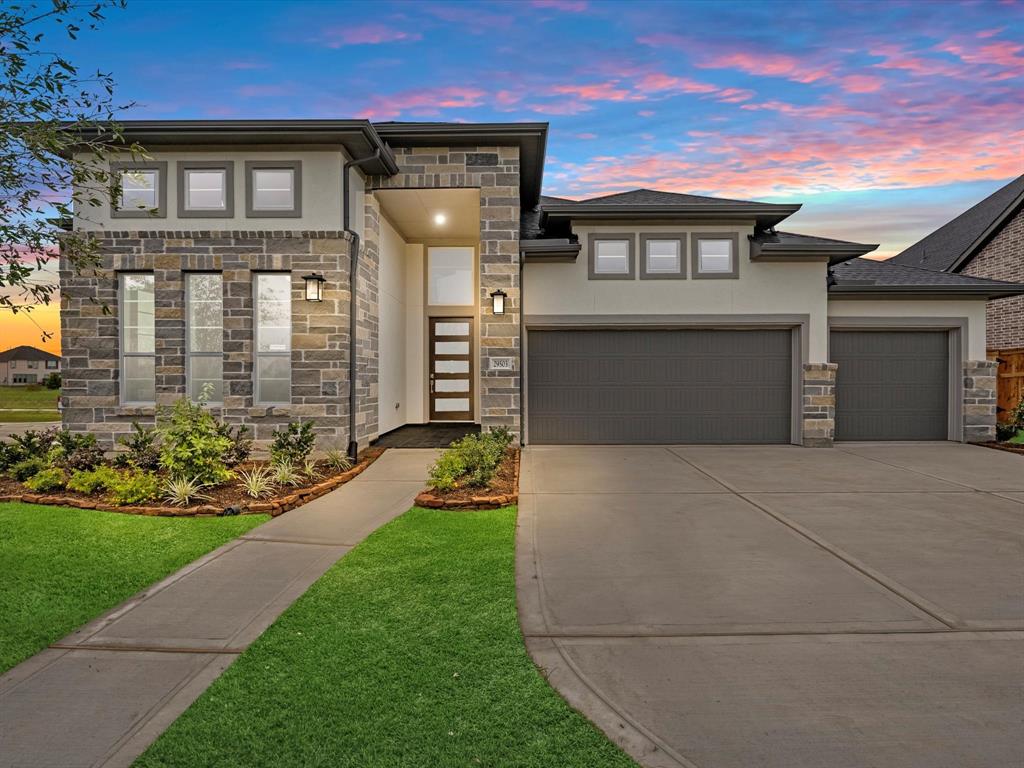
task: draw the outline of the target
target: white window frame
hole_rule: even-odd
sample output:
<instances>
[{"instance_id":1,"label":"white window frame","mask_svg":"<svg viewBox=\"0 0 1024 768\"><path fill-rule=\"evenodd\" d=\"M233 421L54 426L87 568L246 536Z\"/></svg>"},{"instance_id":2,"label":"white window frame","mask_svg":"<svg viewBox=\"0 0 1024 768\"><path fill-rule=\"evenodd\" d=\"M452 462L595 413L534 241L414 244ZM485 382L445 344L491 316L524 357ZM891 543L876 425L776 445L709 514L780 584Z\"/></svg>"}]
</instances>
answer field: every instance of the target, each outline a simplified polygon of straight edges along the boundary
<instances>
[{"instance_id":1,"label":"white window frame","mask_svg":"<svg viewBox=\"0 0 1024 768\"><path fill-rule=\"evenodd\" d=\"M287 277L289 284L289 299L292 296L291 274L286 272L276 272L269 271L253 273L252 289L253 293L253 322L254 334L253 357L253 395L254 403L258 405L291 405L291 391L293 371L291 358L292 352L292 346L291 333L288 337L288 349L284 351L276 351L260 352L259 294L259 280L261 276L273 275ZM288 361L289 399L284 401L262 399L260 386L259 363L261 358L281 357ZM292 307L293 301L289 301L289 327L293 327L293 316Z\"/></svg>"},{"instance_id":2,"label":"white window frame","mask_svg":"<svg viewBox=\"0 0 1024 768\"><path fill-rule=\"evenodd\" d=\"M110 204L110 214L112 218L141 218L145 219L160 218L167 218L167 183L168 163L164 161L117 161L110 164L111 174L118 174L118 186L122 187L121 191L123 195L123 188L120 175L135 171L151 171L156 173L155 191L156 195L156 205L154 210L135 208L120 208L120 196L111 195Z\"/></svg>"},{"instance_id":3,"label":"white window frame","mask_svg":"<svg viewBox=\"0 0 1024 768\"><path fill-rule=\"evenodd\" d=\"M119 357L119 398L122 405L155 405L155 393L156 389L155 380L156 357L155 336L156 329L155 316L155 280L153 273L139 272L119 272L118 277ZM147 276L153 279L154 289L154 352L126 352L124 314L123 309L125 305L124 299L125 293L124 285L126 277ZM149 358L154 360L154 400L136 401L127 399L126 393L125 360L129 358Z\"/></svg>"},{"instance_id":4,"label":"white window frame","mask_svg":"<svg viewBox=\"0 0 1024 768\"><path fill-rule=\"evenodd\" d=\"M192 349L191 323L192 295L192 278L199 276L215 276L220 279L221 291L221 305L223 310L223 290L224 286L222 273L214 272L186 272L185 277L185 309L186 367L186 395L194 402L198 401L192 397L192 363L195 358L212 358L220 361L221 400L212 399L207 402L208 405L222 405L225 385L223 371L223 315L221 315L220 329L221 333L221 349L214 352L197 351Z\"/></svg>"},{"instance_id":5,"label":"white window frame","mask_svg":"<svg viewBox=\"0 0 1024 768\"><path fill-rule=\"evenodd\" d=\"M302 216L302 162L298 160L259 160L245 162L246 217L251 218L298 218ZM264 209L255 207L255 173L261 170L289 170L292 174L292 207L288 209Z\"/></svg>"}]
</instances>

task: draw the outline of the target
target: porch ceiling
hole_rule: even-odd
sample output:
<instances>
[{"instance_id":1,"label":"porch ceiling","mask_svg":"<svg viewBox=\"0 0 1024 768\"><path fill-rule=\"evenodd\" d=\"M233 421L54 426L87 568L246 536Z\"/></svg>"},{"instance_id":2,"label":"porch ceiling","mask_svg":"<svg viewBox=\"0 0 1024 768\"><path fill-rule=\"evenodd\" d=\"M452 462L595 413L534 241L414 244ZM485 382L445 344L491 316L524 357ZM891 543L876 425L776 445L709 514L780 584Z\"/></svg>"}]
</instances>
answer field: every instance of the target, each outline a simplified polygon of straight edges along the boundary
<instances>
[{"instance_id":1,"label":"porch ceiling","mask_svg":"<svg viewBox=\"0 0 1024 768\"><path fill-rule=\"evenodd\" d=\"M384 213L392 224L406 240L419 241L456 239L478 241L480 234L480 216L479 189L387 189L374 192ZM438 223L434 218L439 215L444 215L444 223Z\"/></svg>"}]
</instances>

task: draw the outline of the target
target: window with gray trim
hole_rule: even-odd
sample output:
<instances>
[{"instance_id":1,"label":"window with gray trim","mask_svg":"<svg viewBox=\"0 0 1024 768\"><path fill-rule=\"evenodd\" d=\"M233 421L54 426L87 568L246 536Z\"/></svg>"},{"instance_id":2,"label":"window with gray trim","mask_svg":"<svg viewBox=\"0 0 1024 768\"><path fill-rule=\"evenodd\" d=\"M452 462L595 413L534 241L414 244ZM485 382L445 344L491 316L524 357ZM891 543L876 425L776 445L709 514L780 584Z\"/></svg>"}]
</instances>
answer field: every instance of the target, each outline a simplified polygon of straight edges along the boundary
<instances>
[{"instance_id":1,"label":"window with gray trim","mask_svg":"<svg viewBox=\"0 0 1024 768\"><path fill-rule=\"evenodd\" d=\"M724 233L693 233L691 237L692 263L693 279L714 279L718 278L731 279L738 278L738 234L734 232Z\"/></svg>"},{"instance_id":2,"label":"window with gray trim","mask_svg":"<svg viewBox=\"0 0 1024 768\"><path fill-rule=\"evenodd\" d=\"M588 251L589 260L588 275L590 279L634 279L635 273L634 235L630 234L602 234L589 236Z\"/></svg>"},{"instance_id":3,"label":"window with gray trim","mask_svg":"<svg viewBox=\"0 0 1024 768\"><path fill-rule=\"evenodd\" d=\"M285 404L291 401L291 277L289 273L256 273L254 278L255 345L254 386L256 404Z\"/></svg>"},{"instance_id":4,"label":"window with gray trim","mask_svg":"<svg viewBox=\"0 0 1024 768\"><path fill-rule=\"evenodd\" d=\"M686 277L686 258L685 235L678 233L641 233L640 238L640 279L681 279Z\"/></svg>"},{"instance_id":5,"label":"window with gray trim","mask_svg":"<svg viewBox=\"0 0 1024 768\"><path fill-rule=\"evenodd\" d=\"M151 404L155 402L155 309L154 276L150 273L120 273L119 278L120 359L121 402L127 404Z\"/></svg>"},{"instance_id":6,"label":"window with gray trim","mask_svg":"<svg viewBox=\"0 0 1024 768\"><path fill-rule=\"evenodd\" d=\"M111 197L111 218L165 218L167 213L166 191L167 187L167 161L118 161L110 164L112 174L117 174L119 188L116 195Z\"/></svg>"},{"instance_id":7,"label":"window with gray trim","mask_svg":"<svg viewBox=\"0 0 1024 768\"><path fill-rule=\"evenodd\" d=\"M178 161L177 166L177 193L178 215L183 218L226 218L234 216L234 163L230 161Z\"/></svg>"},{"instance_id":8,"label":"window with gray trim","mask_svg":"<svg viewBox=\"0 0 1024 768\"><path fill-rule=\"evenodd\" d=\"M187 362L186 377L189 396L194 401L199 401L205 393L207 403L219 404L223 402L223 284L222 275L218 273L186 273L186 319L187 331L186 338Z\"/></svg>"},{"instance_id":9,"label":"window with gray trim","mask_svg":"<svg viewBox=\"0 0 1024 768\"><path fill-rule=\"evenodd\" d=\"M301 161L262 161L246 161L246 216L254 218L300 217L302 202L302 168Z\"/></svg>"}]
</instances>

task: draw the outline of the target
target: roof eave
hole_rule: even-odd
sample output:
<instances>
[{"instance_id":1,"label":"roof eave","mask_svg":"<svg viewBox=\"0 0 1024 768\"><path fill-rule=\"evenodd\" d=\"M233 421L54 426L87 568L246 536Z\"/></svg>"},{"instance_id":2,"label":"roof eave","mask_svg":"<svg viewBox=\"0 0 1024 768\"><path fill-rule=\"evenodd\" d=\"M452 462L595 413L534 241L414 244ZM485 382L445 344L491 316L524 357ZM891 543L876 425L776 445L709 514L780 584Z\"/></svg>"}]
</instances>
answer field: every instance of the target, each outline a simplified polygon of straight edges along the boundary
<instances>
[{"instance_id":1,"label":"roof eave","mask_svg":"<svg viewBox=\"0 0 1024 768\"><path fill-rule=\"evenodd\" d=\"M1018 288L1008 288L993 286L888 285L845 285L839 284L828 287L828 295L836 295L870 297L890 297L937 298L978 298L993 299L1011 296L1024 295L1024 283Z\"/></svg>"},{"instance_id":2,"label":"roof eave","mask_svg":"<svg viewBox=\"0 0 1024 768\"><path fill-rule=\"evenodd\" d=\"M990 239L993 234L1002 226L1005 221L1024 205L1024 191L1022 191L984 231L945 271L958 272L975 254L980 247Z\"/></svg>"},{"instance_id":3,"label":"roof eave","mask_svg":"<svg viewBox=\"0 0 1024 768\"><path fill-rule=\"evenodd\" d=\"M581 249L580 243L562 239L537 239L537 240L520 241L520 252L524 263L558 263L575 262Z\"/></svg>"},{"instance_id":4,"label":"roof eave","mask_svg":"<svg viewBox=\"0 0 1024 768\"><path fill-rule=\"evenodd\" d=\"M830 244L791 244L761 243L751 239L751 251L750 260L755 261L826 261L832 266L854 259L874 251L878 248L879 244L848 244L844 243Z\"/></svg>"},{"instance_id":5,"label":"roof eave","mask_svg":"<svg viewBox=\"0 0 1024 768\"><path fill-rule=\"evenodd\" d=\"M545 217L584 220L668 219L683 218L698 220L754 219L760 228L773 227L801 209L800 204L788 205L738 206L731 204L712 204L671 206L589 205L584 202L560 205L544 205Z\"/></svg>"}]
</instances>

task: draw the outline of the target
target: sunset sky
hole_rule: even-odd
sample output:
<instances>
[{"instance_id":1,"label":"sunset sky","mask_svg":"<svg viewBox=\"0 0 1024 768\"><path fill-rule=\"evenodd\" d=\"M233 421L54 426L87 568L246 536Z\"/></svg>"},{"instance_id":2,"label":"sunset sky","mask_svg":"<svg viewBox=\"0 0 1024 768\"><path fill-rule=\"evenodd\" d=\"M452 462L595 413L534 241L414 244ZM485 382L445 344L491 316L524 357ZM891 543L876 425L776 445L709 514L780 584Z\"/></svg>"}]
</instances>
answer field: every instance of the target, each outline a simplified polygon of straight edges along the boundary
<instances>
[{"instance_id":1,"label":"sunset sky","mask_svg":"<svg viewBox=\"0 0 1024 768\"><path fill-rule=\"evenodd\" d=\"M129 2L127 10L110 12L99 32L84 32L77 43L48 42L84 68L112 72L122 100L139 102L125 118L366 118L374 120L550 121L545 193L576 198L640 187L779 202L800 201L805 207L785 225L796 231L881 243L879 254L893 255L1024 171L1024 2L927 3L829 2L600 2L593 0L542 0L488 3L458 2L293 3L247 2ZM39 329L25 320L1 319L0 346L38 342ZM56 314L51 308L34 313L39 324L54 329Z\"/></svg>"}]
</instances>

